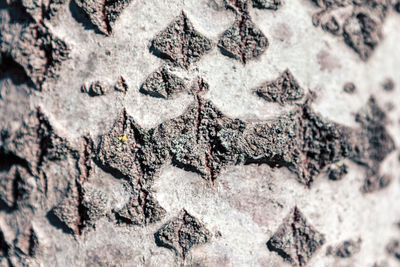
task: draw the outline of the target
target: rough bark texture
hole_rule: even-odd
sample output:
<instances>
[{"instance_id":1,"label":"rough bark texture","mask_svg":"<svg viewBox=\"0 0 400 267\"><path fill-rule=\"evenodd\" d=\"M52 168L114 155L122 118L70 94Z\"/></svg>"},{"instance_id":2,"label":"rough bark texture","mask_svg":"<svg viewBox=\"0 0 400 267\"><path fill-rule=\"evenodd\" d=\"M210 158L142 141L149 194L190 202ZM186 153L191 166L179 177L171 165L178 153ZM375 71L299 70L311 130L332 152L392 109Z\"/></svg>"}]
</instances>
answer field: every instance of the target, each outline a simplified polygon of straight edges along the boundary
<instances>
[{"instance_id":1,"label":"rough bark texture","mask_svg":"<svg viewBox=\"0 0 400 267\"><path fill-rule=\"evenodd\" d=\"M400 137L399 83L400 2L396 0L221 0L150 1L129 0L0 0L0 266L362 266L398 266L400 262L399 149Z\"/></svg>"}]
</instances>

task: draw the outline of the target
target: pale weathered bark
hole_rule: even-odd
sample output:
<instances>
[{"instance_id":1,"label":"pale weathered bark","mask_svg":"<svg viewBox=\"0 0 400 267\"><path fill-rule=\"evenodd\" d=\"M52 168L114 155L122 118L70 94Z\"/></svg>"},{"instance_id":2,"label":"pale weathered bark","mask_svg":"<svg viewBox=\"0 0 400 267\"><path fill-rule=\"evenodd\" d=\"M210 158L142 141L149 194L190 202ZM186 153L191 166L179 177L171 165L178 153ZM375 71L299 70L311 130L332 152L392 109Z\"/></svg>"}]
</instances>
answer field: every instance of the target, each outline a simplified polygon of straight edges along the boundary
<instances>
[{"instance_id":1,"label":"pale weathered bark","mask_svg":"<svg viewBox=\"0 0 400 267\"><path fill-rule=\"evenodd\" d=\"M1 0L0 6L0 266L396 266L400 265L399 146L400 141L399 78L400 2L395 0L216 0Z\"/></svg>"}]
</instances>

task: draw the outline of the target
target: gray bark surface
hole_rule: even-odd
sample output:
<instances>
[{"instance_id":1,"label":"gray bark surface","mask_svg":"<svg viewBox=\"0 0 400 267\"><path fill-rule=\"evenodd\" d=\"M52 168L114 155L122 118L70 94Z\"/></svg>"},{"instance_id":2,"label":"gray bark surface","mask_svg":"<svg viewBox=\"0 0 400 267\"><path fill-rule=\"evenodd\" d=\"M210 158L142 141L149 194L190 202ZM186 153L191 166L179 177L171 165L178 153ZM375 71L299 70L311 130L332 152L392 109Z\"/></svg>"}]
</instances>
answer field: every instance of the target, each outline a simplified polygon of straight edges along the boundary
<instances>
[{"instance_id":1,"label":"gray bark surface","mask_svg":"<svg viewBox=\"0 0 400 267\"><path fill-rule=\"evenodd\" d=\"M400 0L88 0L0 0L0 266L335 266L400 267L400 156L398 147L400 143L400 52Z\"/></svg>"}]
</instances>

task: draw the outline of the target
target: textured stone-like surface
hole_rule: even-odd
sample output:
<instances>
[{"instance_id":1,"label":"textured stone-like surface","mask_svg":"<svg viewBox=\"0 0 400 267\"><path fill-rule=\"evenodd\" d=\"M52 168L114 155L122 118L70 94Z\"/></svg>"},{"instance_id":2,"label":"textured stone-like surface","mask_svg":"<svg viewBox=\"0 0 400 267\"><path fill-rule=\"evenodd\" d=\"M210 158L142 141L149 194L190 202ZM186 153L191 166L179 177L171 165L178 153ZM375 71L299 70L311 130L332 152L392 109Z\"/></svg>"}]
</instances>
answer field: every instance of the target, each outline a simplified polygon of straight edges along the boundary
<instances>
[{"instance_id":1,"label":"textured stone-like surface","mask_svg":"<svg viewBox=\"0 0 400 267\"><path fill-rule=\"evenodd\" d=\"M228 118L210 102L197 95L194 101L183 115L165 122L150 130L141 129L123 110L121 117L115 122L113 130L102 138L98 156L99 163L107 170L132 179L151 177L168 161L180 168L198 173L208 180L214 181L220 172L230 165L237 164L263 163L275 167L285 167L297 174L299 182L310 186L317 175L327 166L346 158L367 166L367 183L375 175L379 175L379 164L394 148L393 140L386 131L383 111L371 99L367 107L356 116L363 129L353 129L325 120L311 109L309 98L295 111L267 123L247 123L241 120Z\"/></svg>"},{"instance_id":2,"label":"textured stone-like surface","mask_svg":"<svg viewBox=\"0 0 400 267\"><path fill-rule=\"evenodd\" d=\"M218 42L218 46L223 54L240 61L243 64L262 55L268 47L269 43L267 38L264 34L251 20L248 9L249 5L249 1L226 1L227 8L232 9L236 16L234 24L222 34ZM256 1L253 3L258 7L262 6L266 7L269 3L260 3Z\"/></svg>"},{"instance_id":3,"label":"textured stone-like surface","mask_svg":"<svg viewBox=\"0 0 400 267\"><path fill-rule=\"evenodd\" d=\"M202 55L209 51L212 47L211 41L196 30L188 18L185 12L182 11L180 15L175 18L167 27L152 40L151 49L156 55L166 60L171 62L175 65L187 69L191 63L199 61Z\"/></svg>"},{"instance_id":4,"label":"textured stone-like surface","mask_svg":"<svg viewBox=\"0 0 400 267\"><path fill-rule=\"evenodd\" d=\"M325 240L324 235L317 231L313 226L309 224L304 216L296 206L286 218L285 218L283 223L269 240L267 244L268 249L277 253L285 260L289 262L294 266L305 266L313 254L324 244Z\"/></svg>"},{"instance_id":5,"label":"textured stone-like surface","mask_svg":"<svg viewBox=\"0 0 400 267\"><path fill-rule=\"evenodd\" d=\"M89 84L83 84L81 88L81 92L86 93L90 96L94 97L95 96L99 96L104 95L110 93L113 89L117 91L126 93L128 89L128 87L123 77L121 76L120 76L114 86L107 84L101 81L95 81Z\"/></svg>"},{"instance_id":6,"label":"textured stone-like surface","mask_svg":"<svg viewBox=\"0 0 400 267\"><path fill-rule=\"evenodd\" d=\"M228 56L240 61L244 64L248 61L255 58L259 57L267 48L269 44L268 40L265 36L250 19L247 19L243 21L236 21L232 26L232 27L226 30L221 37L218 43L219 49L220 47L222 53Z\"/></svg>"},{"instance_id":7,"label":"textured stone-like surface","mask_svg":"<svg viewBox=\"0 0 400 267\"><path fill-rule=\"evenodd\" d=\"M114 23L118 18L123 10L128 6L131 0L74 0L76 4L89 19L91 23L95 26L97 30L106 35L111 35L113 30Z\"/></svg>"},{"instance_id":8,"label":"textured stone-like surface","mask_svg":"<svg viewBox=\"0 0 400 267\"><path fill-rule=\"evenodd\" d=\"M80 224L78 206L79 205L78 200L78 193L75 189L70 189L70 192L68 192L66 197L58 204L51 210L51 216L54 216L65 228L66 232L79 234L80 230Z\"/></svg>"},{"instance_id":9,"label":"textured stone-like surface","mask_svg":"<svg viewBox=\"0 0 400 267\"><path fill-rule=\"evenodd\" d=\"M344 241L340 244L335 247L331 247L331 246L327 248L327 254L330 255L341 258L349 258L356 254L360 252L362 243L362 242L361 238L357 240L348 240Z\"/></svg>"},{"instance_id":10,"label":"textured stone-like surface","mask_svg":"<svg viewBox=\"0 0 400 267\"><path fill-rule=\"evenodd\" d=\"M41 168L46 161L51 160L60 160L64 158L70 149L67 141L55 132L47 117L42 112L40 108L35 108L25 119L22 126L14 134L3 136L2 142L3 150L9 154L14 155L16 161L20 162L32 173L39 173Z\"/></svg>"},{"instance_id":11,"label":"textured stone-like surface","mask_svg":"<svg viewBox=\"0 0 400 267\"><path fill-rule=\"evenodd\" d=\"M11 60L20 65L38 90L41 90L44 83L48 80L53 80L57 78L57 73L61 67L62 62L68 59L70 48L64 41L54 36L46 26L29 24L21 29L18 33L18 38L14 37L15 33L12 24L8 24L2 31L2 37L0 40L0 50L6 59Z\"/></svg>"},{"instance_id":12,"label":"textured stone-like surface","mask_svg":"<svg viewBox=\"0 0 400 267\"><path fill-rule=\"evenodd\" d=\"M34 0L21 0L21 5L25 8L26 12L30 14L33 19L37 22L41 22L45 19L49 19L55 15L60 9L62 9L66 2L66 0L44 0L40 1Z\"/></svg>"},{"instance_id":13,"label":"textured stone-like surface","mask_svg":"<svg viewBox=\"0 0 400 267\"><path fill-rule=\"evenodd\" d=\"M346 44L356 52L362 60L366 61L372 54L383 38L382 33L382 26L386 18L390 8L389 1L383 0L348 1L333 0L312 1L316 6L320 8L320 11L314 14L312 19L315 27L321 25L323 30L329 32L334 35L341 36Z\"/></svg>"},{"instance_id":14,"label":"textured stone-like surface","mask_svg":"<svg viewBox=\"0 0 400 267\"><path fill-rule=\"evenodd\" d=\"M280 0L253 0L253 7L261 9L269 9L276 10L282 5L282 1Z\"/></svg>"},{"instance_id":15,"label":"textured stone-like surface","mask_svg":"<svg viewBox=\"0 0 400 267\"><path fill-rule=\"evenodd\" d=\"M158 222L165 215L165 211L159 204L156 199L152 196L152 192L150 192L144 189L138 189L134 188L133 191L130 202L124 207L120 210L114 211L117 219L120 222L142 226L152 223Z\"/></svg>"},{"instance_id":16,"label":"textured stone-like surface","mask_svg":"<svg viewBox=\"0 0 400 267\"><path fill-rule=\"evenodd\" d=\"M339 164L336 164L329 166L328 171L328 178L331 180L335 181L343 179L343 178L348 172L348 167L346 164L342 163L337 163Z\"/></svg>"},{"instance_id":17,"label":"textured stone-like surface","mask_svg":"<svg viewBox=\"0 0 400 267\"><path fill-rule=\"evenodd\" d=\"M177 217L170 221L159 229L155 234L155 241L159 247L160 246L168 248L174 250L177 255L184 258L193 246L194 247L203 244L209 241L211 237L210 233L200 221L191 215L185 210L182 210Z\"/></svg>"},{"instance_id":18,"label":"textured stone-like surface","mask_svg":"<svg viewBox=\"0 0 400 267\"><path fill-rule=\"evenodd\" d=\"M400 17L396 11L397 1L260 1L256 0L140 1L86 1L7 0L0 3L0 266L290 266L290 262L265 245L287 223L285 216L294 221L293 206L304 215L293 224L298 234L308 229L315 237L323 233L325 242L292 243L298 250L291 254L295 262L304 266L397 266L398 223L400 216L399 200L398 150L400 126L396 99L400 99L398 68L400 60L398 51ZM184 88L174 83L157 82L164 96L150 97L140 90L148 78L164 68L184 82ZM231 26L237 24L236 58L226 56L217 44ZM274 90L268 102L256 95L253 89L267 84ZM312 27L310 16L318 10L323 12L313 17L320 20L320 27ZM291 92L299 97L291 101ZM295 75L284 74L286 68ZM354 85L345 90L346 82Z\"/></svg>"},{"instance_id":19,"label":"textured stone-like surface","mask_svg":"<svg viewBox=\"0 0 400 267\"><path fill-rule=\"evenodd\" d=\"M186 86L183 80L174 74L164 67L154 72L149 76L143 84L140 89L142 93L147 94L154 97L166 98L170 98L175 96L179 93L186 90Z\"/></svg>"},{"instance_id":20,"label":"textured stone-like surface","mask_svg":"<svg viewBox=\"0 0 400 267\"><path fill-rule=\"evenodd\" d=\"M288 102L290 103L297 100L301 99L304 95L303 89L300 86L292 74L289 70L285 70L277 79L273 81L267 82L255 89L256 94L261 97L268 101L272 102L276 102L282 105Z\"/></svg>"},{"instance_id":21,"label":"textured stone-like surface","mask_svg":"<svg viewBox=\"0 0 400 267\"><path fill-rule=\"evenodd\" d=\"M29 202L29 194L34 186L26 169L22 167L18 166L13 166L1 177L0 188L0 201L9 209L15 209L23 202Z\"/></svg>"}]
</instances>

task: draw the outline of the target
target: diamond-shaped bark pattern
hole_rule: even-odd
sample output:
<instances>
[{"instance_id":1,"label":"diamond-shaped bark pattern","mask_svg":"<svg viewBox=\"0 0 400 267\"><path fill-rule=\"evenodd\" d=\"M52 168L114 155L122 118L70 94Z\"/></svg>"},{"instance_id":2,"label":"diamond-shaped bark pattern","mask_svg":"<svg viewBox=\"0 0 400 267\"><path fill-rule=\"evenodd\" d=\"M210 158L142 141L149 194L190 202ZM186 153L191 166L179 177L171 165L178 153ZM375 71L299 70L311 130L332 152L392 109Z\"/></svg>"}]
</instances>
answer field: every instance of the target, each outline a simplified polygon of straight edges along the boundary
<instances>
[{"instance_id":1,"label":"diamond-shaped bark pattern","mask_svg":"<svg viewBox=\"0 0 400 267\"><path fill-rule=\"evenodd\" d=\"M28 198L29 194L33 187L27 183L29 175L28 171L22 166L14 165L5 173L0 172L0 204L5 204L8 209L13 209L17 208L18 203ZM11 158L4 157L3 159L0 152L0 159L8 161Z\"/></svg>"},{"instance_id":2,"label":"diamond-shaped bark pattern","mask_svg":"<svg viewBox=\"0 0 400 267\"><path fill-rule=\"evenodd\" d=\"M342 38L344 42L356 52L362 60L366 61L372 54L383 38L382 35L382 27L391 6L390 1L382 0L349 1L337 0L323 0L319 1L311 0L315 5L320 8L320 11L314 14L312 19L314 26L320 26L325 31Z\"/></svg>"},{"instance_id":3,"label":"diamond-shaped bark pattern","mask_svg":"<svg viewBox=\"0 0 400 267\"><path fill-rule=\"evenodd\" d=\"M4 266L14 266L18 263L24 266L31 265L27 258L34 257L38 249L39 243L37 234L32 225L32 223L29 219L25 218L19 218L17 223L12 226L15 231L14 239L10 239L5 233L3 229L0 229L0 263ZM13 261L9 260L14 254L18 255L18 261ZM8 258L8 261L3 260Z\"/></svg>"},{"instance_id":4,"label":"diamond-shaped bark pattern","mask_svg":"<svg viewBox=\"0 0 400 267\"><path fill-rule=\"evenodd\" d=\"M83 191L81 187L79 177L86 178L90 170L81 169L82 165L89 168L88 155L80 155L78 151L74 150L66 139L58 135L56 131L40 108L36 108L35 111L30 113L25 119L22 125L17 131L3 136L2 145L0 149L0 158L6 150L6 159L11 161L4 168L9 169L7 183L12 181L12 185L6 185L7 192L2 191L2 182L0 188L0 198L10 207L11 203L15 207L20 205L34 210L38 206L43 204L47 195L49 185L54 185L53 181L49 183L46 171L55 161L62 162L60 166L71 163L68 173L77 185L70 184L65 198L61 201L48 214L49 221L59 227L61 224L66 232L80 234L81 227L84 222L84 214L81 203ZM0 164L0 171L3 171L2 164Z\"/></svg>"},{"instance_id":5,"label":"diamond-shaped bark pattern","mask_svg":"<svg viewBox=\"0 0 400 267\"><path fill-rule=\"evenodd\" d=\"M156 55L173 63L177 66L187 69L191 63L199 61L202 55L203 55L212 48L211 40L205 37L195 30L192 24L185 13L183 11L179 16L172 21L169 26L156 36L152 42L152 46L151 49Z\"/></svg>"},{"instance_id":6,"label":"diamond-shaped bark pattern","mask_svg":"<svg viewBox=\"0 0 400 267\"><path fill-rule=\"evenodd\" d=\"M346 20L343 29L343 34L345 42L351 47L352 47L354 51L358 53L361 59L365 60L369 58L373 51L379 43L381 38L380 34L380 28L379 22L377 22L372 18L367 15L362 13L357 13L359 14L354 14Z\"/></svg>"},{"instance_id":7,"label":"diamond-shaped bark pattern","mask_svg":"<svg viewBox=\"0 0 400 267\"><path fill-rule=\"evenodd\" d=\"M272 81L267 82L260 86L255 90L258 96L263 98L268 101L276 102L282 105L288 102L292 102L301 99L304 95L303 89L301 88L296 80L289 70L287 69L276 79Z\"/></svg>"},{"instance_id":8,"label":"diamond-shaped bark pattern","mask_svg":"<svg viewBox=\"0 0 400 267\"><path fill-rule=\"evenodd\" d=\"M75 2L80 9L87 15L89 19L96 28L101 32L107 35L111 35L113 28L115 22L120 15L123 10L128 6L131 0L75 0Z\"/></svg>"},{"instance_id":9,"label":"diamond-shaped bark pattern","mask_svg":"<svg viewBox=\"0 0 400 267\"><path fill-rule=\"evenodd\" d=\"M129 224L144 225L158 221L165 214L164 210L153 197L150 188L154 172L159 169L161 163L165 162L166 155L166 151L161 151L161 147L159 147L151 141L152 137L148 132L138 126L134 121L132 117L128 116L124 109L110 131L110 132L102 137L98 148L97 159L97 163L105 170L120 178L128 180L131 184L132 195L130 201L126 206L119 210L113 210L118 221Z\"/></svg>"},{"instance_id":10,"label":"diamond-shaped bark pattern","mask_svg":"<svg viewBox=\"0 0 400 267\"><path fill-rule=\"evenodd\" d=\"M54 35L48 27L41 24L25 24L19 32L14 32L12 27L4 27L2 30L2 34L0 37L0 53L4 53L3 57L10 59L22 67L32 83L37 90L41 91L45 82L48 81L53 81L58 77L58 73L61 67L62 63L68 59L71 49L69 45Z\"/></svg>"},{"instance_id":11,"label":"diamond-shaped bark pattern","mask_svg":"<svg viewBox=\"0 0 400 267\"><path fill-rule=\"evenodd\" d=\"M31 0L20 0L21 4L24 8L25 10L36 22L40 23L45 19L49 19L57 13L67 1L65 0L43 0L39 1Z\"/></svg>"},{"instance_id":12,"label":"diamond-shaped bark pattern","mask_svg":"<svg viewBox=\"0 0 400 267\"><path fill-rule=\"evenodd\" d=\"M377 167L386 156L395 149L395 144L393 140L386 129L386 125L388 122L386 114L377 104L375 98L370 98L367 105L361 111L356 114L356 121L361 124L366 131L363 131L358 138L362 139L363 149L359 149L357 155L363 163L367 165L372 169L377 169Z\"/></svg>"},{"instance_id":13,"label":"diamond-shaped bark pattern","mask_svg":"<svg viewBox=\"0 0 400 267\"><path fill-rule=\"evenodd\" d=\"M184 123L186 125L178 135L172 136L171 145L172 163L179 167L199 173L206 179L211 181L215 180L217 176L229 162L236 161L238 154L235 154L235 145L238 140L236 136L242 134L244 123L239 120L233 120L223 115L212 103L197 96L197 102L191 106L187 113L177 119L169 121L162 125L163 128L175 128L174 125ZM233 134L228 138L224 135L229 135L229 133ZM224 148L229 145L229 149ZM225 136L218 136L222 134Z\"/></svg>"},{"instance_id":14,"label":"diamond-shaped bark pattern","mask_svg":"<svg viewBox=\"0 0 400 267\"><path fill-rule=\"evenodd\" d=\"M313 254L324 244L325 240L324 235L318 232L313 226L309 224L304 216L296 206L286 218L285 218L283 223L269 240L267 246L269 250L277 253L285 260L289 262L294 266L305 266Z\"/></svg>"},{"instance_id":15,"label":"diamond-shaped bark pattern","mask_svg":"<svg viewBox=\"0 0 400 267\"><path fill-rule=\"evenodd\" d=\"M127 114L118 119L110 133L103 137L99 147L98 161L103 168L134 181L138 179L151 180L164 164L171 161L177 167L198 173L211 182L229 165L238 164L262 163L275 167L285 166L298 175L299 182L310 186L317 175L326 167L347 158L368 167L370 175L379 173L380 162L394 149L393 139L389 136L383 123L378 123L376 118L382 111L370 101L369 108L361 113L370 112L367 122L361 114L358 118L363 127L354 129L326 120L312 110L308 100L293 111L274 120L260 123L247 123L238 119L232 119L224 115L210 102L196 95L195 100L181 116L164 122L154 128L146 130L139 128Z\"/></svg>"},{"instance_id":16,"label":"diamond-shaped bark pattern","mask_svg":"<svg viewBox=\"0 0 400 267\"><path fill-rule=\"evenodd\" d=\"M328 121L320 117L319 115L312 111L309 105L304 105L299 111L299 123L298 134L299 148L301 155L298 162L296 162L294 172L297 173L299 180L305 184L310 185L315 177L319 174L322 169L331 164L339 161L345 158L350 158L354 157L354 153L357 142L354 143L355 137L351 135L355 132L352 130L339 124Z\"/></svg>"},{"instance_id":17,"label":"diamond-shaped bark pattern","mask_svg":"<svg viewBox=\"0 0 400 267\"><path fill-rule=\"evenodd\" d=\"M108 134L103 136L100 143L97 158L98 163L116 176L138 177L142 173L136 156L138 149L136 139L137 134L140 130L131 117L127 115L125 110L123 110L120 116L114 124L112 129Z\"/></svg>"},{"instance_id":18,"label":"diamond-shaped bark pattern","mask_svg":"<svg viewBox=\"0 0 400 267\"><path fill-rule=\"evenodd\" d=\"M80 232L81 223L79 211L78 207L79 205L79 196L77 191L75 188L71 188L67 194L69 194L65 198L52 209L50 213L53 217L57 219L59 223L63 226L63 230L68 233L72 233L79 234Z\"/></svg>"},{"instance_id":19,"label":"diamond-shaped bark pattern","mask_svg":"<svg viewBox=\"0 0 400 267\"><path fill-rule=\"evenodd\" d=\"M174 250L177 256L184 258L192 247L203 244L209 241L211 237L210 233L200 221L191 215L185 210L182 210L176 218L167 223L163 226L155 233L156 245L164 247Z\"/></svg>"},{"instance_id":20,"label":"diamond-shaped bark pattern","mask_svg":"<svg viewBox=\"0 0 400 267\"><path fill-rule=\"evenodd\" d=\"M142 226L159 221L166 213L164 209L158 204L157 200L153 197L151 193L146 190L141 189L141 190L134 188L131 200L127 205L120 210L115 212L117 219L121 222Z\"/></svg>"},{"instance_id":21,"label":"diamond-shaped bark pattern","mask_svg":"<svg viewBox=\"0 0 400 267\"><path fill-rule=\"evenodd\" d=\"M173 97L179 93L186 90L186 87L184 81L164 67L152 73L146 80L142 86L140 90L143 93L155 97L165 98L165 99Z\"/></svg>"},{"instance_id":22,"label":"diamond-shaped bark pattern","mask_svg":"<svg viewBox=\"0 0 400 267\"><path fill-rule=\"evenodd\" d=\"M222 54L240 61L245 64L250 60L258 57L265 52L269 45L268 39L266 37L262 32L252 21L250 17L249 10L250 0L225 0L226 8L231 10L235 13L236 17L234 24L221 35L218 45ZM277 9L280 5L280 0L253 0L252 2L254 7L262 9Z\"/></svg>"},{"instance_id":23,"label":"diamond-shaped bark pattern","mask_svg":"<svg viewBox=\"0 0 400 267\"><path fill-rule=\"evenodd\" d=\"M64 159L67 154L71 149L66 139L61 137L57 134L47 118L40 108L38 108L27 116L23 125L9 139L5 140L4 144L7 150L14 154L17 157L25 161L28 169L35 174L39 173L41 167L45 161L52 160L57 160Z\"/></svg>"},{"instance_id":24,"label":"diamond-shaped bark pattern","mask_svg":"<svg viewBox=\"0 0 400 267\"><path fill-rule=\"evenodd\" d=\"M256 25L252 22L250 18L244 16L243 18L237 19L231 27L223 33L218 43L218 46L223 54L233 58L240 61L244 64L250 60L258 57L265 52L269 44L266 37Z\"/></svg>"}]
</instances>

